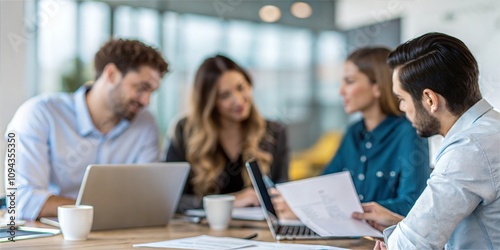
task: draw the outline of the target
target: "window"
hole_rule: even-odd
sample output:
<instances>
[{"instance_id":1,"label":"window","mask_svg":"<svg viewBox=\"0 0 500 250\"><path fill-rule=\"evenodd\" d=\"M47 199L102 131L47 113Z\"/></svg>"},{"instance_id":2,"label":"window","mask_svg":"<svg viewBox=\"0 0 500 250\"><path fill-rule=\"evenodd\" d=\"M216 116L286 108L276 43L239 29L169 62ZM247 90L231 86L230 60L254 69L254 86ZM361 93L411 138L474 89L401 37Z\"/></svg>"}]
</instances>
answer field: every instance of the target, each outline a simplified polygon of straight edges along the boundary
<instances>
[{"instance_id":1,"label":"window","mask_svg":"<svg viewBox=\"0 0 500 250\"><path fill-rule=\"evenodd\" d=\"M38 51L39 69L38 86L32 86L40 92L55 92L63 90L63 77L72 78L69 76L75 73L75 60L77 60L77 38L76 29L77 21L75 17L77 16L77 3L70 1L62 1L40 0L38 8L40 20L38 30Z\"/></svg>"},{"instance_id":2,"label":"window","mask_svg":"<svg viewBox=\"0 0 500 250\"><path fill-rule=\"evenodd\" d=\"M309 139L291 140L304 145L291 145L296 149L308 146L324 131L345 126L345 117L341 115L331 116L332 112L339 112L343 115L341 98L338 93L342 67L345 56L345 38L342 33L330 31L316 32L306 29L274 24L268 24L237 20L228 20L212 17L167 11L161 12L155 9L122 5L115 7L113 11L107 3L95 1L64 1L38 0L39 12L50 10L49 18L40 22L37 47L38 53L37 71L39 76L34 78L33 87L37 92L72 91L86 81L93 80L93 57L102 44L112 36L116 38L138 39L161 50L169 64L170 71L165 77L158 91L153 95L149 108L155 116L162 132L165 132L188 110L189 92L196 70L205 58L219 53L226 55L248 70L254 80L254 100L261 113L267 118L281 121L290 125L297 124L316 124L311 127L314 134L307 135ZM291 129L291 137L300 136Z\"/></svg>"}]
</instances>

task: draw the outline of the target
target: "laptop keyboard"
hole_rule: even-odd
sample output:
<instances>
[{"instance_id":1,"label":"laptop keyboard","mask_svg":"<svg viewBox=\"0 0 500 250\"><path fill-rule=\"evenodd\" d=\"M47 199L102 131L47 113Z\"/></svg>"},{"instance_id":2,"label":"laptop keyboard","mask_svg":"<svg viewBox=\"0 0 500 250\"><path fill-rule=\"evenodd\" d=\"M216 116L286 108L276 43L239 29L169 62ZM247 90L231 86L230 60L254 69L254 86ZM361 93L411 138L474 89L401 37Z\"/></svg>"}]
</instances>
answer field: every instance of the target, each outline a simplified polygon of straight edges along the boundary
<instances>
[{"instance_id":1,"label":"laptop keyboard","mask_svg":"<svg viewBox=\"0 0 500 250\"><path fill-rule=\"evenodd\" d=\"M283 235L292 235L311 236L316 236L317 234L309 228L307 226L301 225L302 226L296 225L292 225L288 226L280 226L278 230L278 234Z\"/></svg>"}]
</instances>

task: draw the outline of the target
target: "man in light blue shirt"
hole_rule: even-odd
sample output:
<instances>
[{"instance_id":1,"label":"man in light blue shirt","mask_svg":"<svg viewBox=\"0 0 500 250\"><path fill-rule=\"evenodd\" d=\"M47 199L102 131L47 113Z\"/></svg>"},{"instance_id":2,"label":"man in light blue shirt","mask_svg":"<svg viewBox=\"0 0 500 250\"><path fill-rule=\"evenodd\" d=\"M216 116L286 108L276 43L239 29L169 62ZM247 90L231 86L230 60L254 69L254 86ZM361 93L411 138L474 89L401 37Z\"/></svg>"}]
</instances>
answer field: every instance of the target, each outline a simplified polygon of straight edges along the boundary
<instances>
[{"instance_id":1,"label":"man in light blue shirt","mask_svg":"<svg viewBox=\"0 0 500 250\"><path fill-rule=\"evenodd\" d=\"M17 187L16 210L17 217L32 220L46 216L57 216L57 206L67 204L74 204L87 166L91 164L158 162L159 148L159 133L154 119L150 113L142 108L149 104L151 93L158 88L162 77L167 71L168 66L158 51L138 41L121 39L108 41L97 53L94 60L96 79L94 85L81 87L74 93L64 93L38 96L27 101L19 108L7 129L6 138L14 134L17 139L17 158L15 183Z\"/></svg>"},{"instance_id":2,"label":"man in light blue shirt","mask_svg":"<svg viewBox=\"0 0 500 250\"><path fill-rule=\"evenodd\" d=\"M435 159L435 167L424 191L406 217L395 214L374 203L364 205L365 213L352 215L357 219L366 219L374 226L380 229L396 224L384 230L385 244L378 242L374 249L443 249L500 249L500 114L485 100L481 96L478 83L478 67L475 59L464 43L456 38L441 33L429 33L401 45L389 56L388 62L394 70L393 79L394 83L393 90L400 101L400 109L404 111L420 135L424 137L440 134L445 137Z\"/></svg>"}]
</instances>

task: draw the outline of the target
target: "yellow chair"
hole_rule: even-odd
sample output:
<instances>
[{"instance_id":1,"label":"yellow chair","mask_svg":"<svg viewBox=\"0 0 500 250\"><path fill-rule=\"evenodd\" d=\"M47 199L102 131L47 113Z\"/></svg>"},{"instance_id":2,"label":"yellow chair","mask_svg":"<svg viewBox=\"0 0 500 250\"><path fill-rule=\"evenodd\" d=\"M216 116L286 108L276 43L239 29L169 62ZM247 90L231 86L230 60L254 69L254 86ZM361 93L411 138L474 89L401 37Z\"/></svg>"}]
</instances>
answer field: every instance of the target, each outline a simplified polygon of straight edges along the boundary
<instances>
[{"instance_id":1,"label":"yellow chair","mask_svg":"<svg viewBox=\"0 0 500 250\"><path fill-rule=\"evenodd\" d=\"M341 142L343 133L340 131L331 131L322 135L316 143L311 147L305 150L292 154L289 170L289 174L290 180L298 180L319 175L327 164L330 162L337 150Z\"/></svg>"}]
</instances>

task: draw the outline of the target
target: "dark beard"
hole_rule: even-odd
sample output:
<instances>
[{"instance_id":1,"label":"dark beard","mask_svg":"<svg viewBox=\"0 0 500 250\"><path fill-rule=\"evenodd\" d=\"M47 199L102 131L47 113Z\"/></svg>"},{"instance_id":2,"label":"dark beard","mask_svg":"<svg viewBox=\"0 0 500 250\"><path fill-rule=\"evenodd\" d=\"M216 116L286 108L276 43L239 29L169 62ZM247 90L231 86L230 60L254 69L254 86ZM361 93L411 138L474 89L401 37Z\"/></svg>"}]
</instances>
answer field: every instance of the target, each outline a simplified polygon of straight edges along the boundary
<instances>
[{"instance_id":1,"label":"dark beard","mask_svg":"<svg viewBox=\"0 0 500 250\"><path fill-rule=\"evenodd\" d=\"M124 96L125 96L122 90L122 85L121 87L122 82L120 82L109 94L111 105L112 110L115 116L120 119L126 119L130 121L131 120L135 117L136 113L130 112L129 110L129 106L133 103L135 103L135 101L126 101ZM137 103L141 109L142 105L138 103Z\"/></svg>"},{"instance_id":2,"label":"dark beard","mask_svg":"<svg viewBox=\"0 0 500 250\"><path fill-rule=\"evenodd\" d=\"M420 101L414 101L415 105L416 114L414 124L416 128L417 132L417 133L420 137L427 138L437 134L439 134L441 127L439 120L427 112Z\"/></svg>"}]
</instances>

